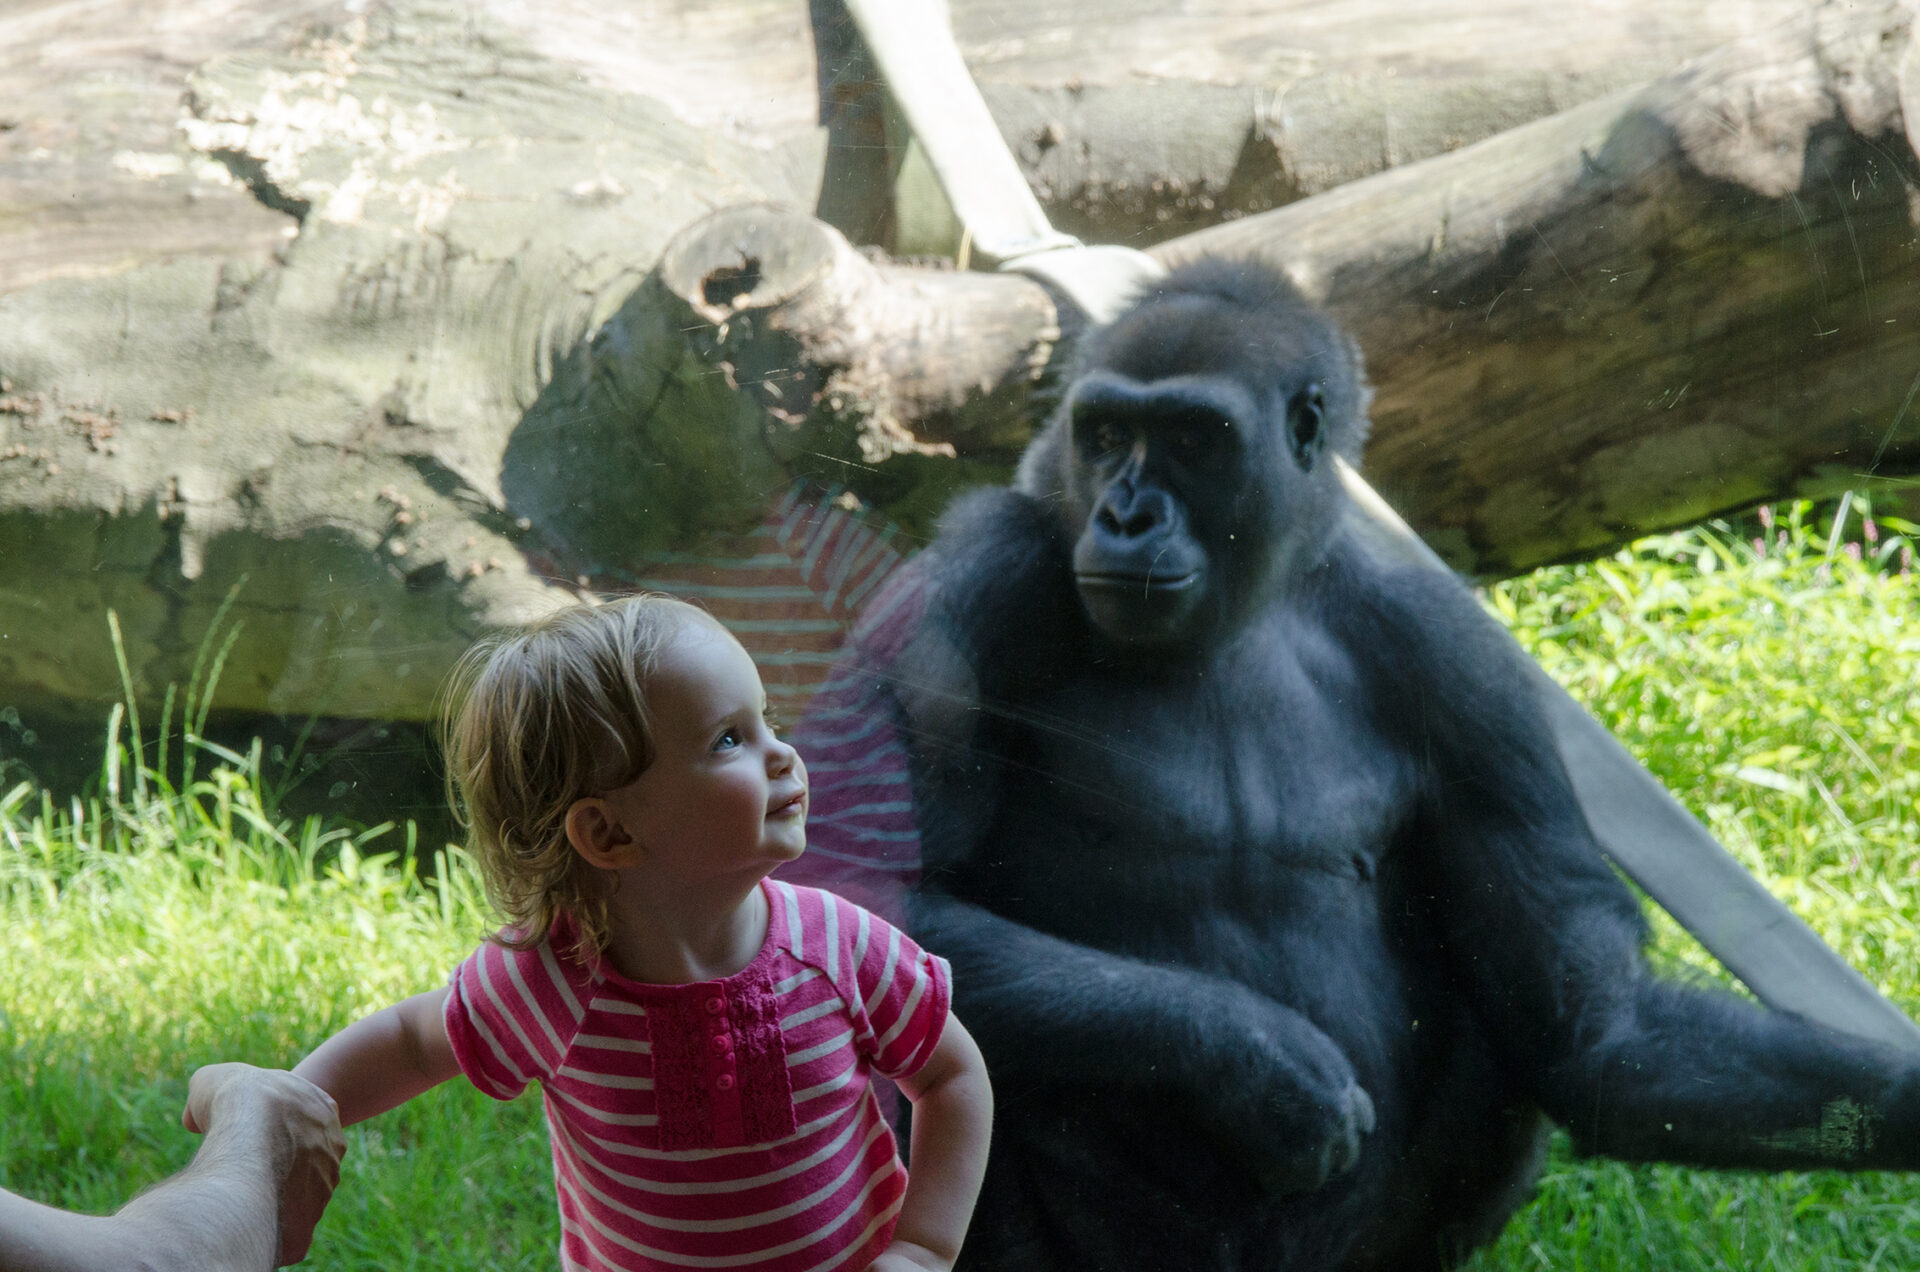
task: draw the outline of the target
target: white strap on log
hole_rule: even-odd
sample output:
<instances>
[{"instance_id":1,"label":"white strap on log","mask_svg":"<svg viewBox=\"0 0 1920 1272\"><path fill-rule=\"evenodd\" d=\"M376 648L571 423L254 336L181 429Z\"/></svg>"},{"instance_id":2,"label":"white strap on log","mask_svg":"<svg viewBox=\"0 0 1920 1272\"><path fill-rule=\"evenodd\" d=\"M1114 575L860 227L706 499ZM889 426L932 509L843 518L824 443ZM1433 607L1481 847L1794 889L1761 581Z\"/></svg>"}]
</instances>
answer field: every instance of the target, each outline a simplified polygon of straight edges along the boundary
<instances>
[{"instance_id":1,"label":"white strap on log","mask_svg":"<svg viewBox=\"0 0 1920 1272\"><path fill-rule=\"evenodd\" d=\"M1541 703L1588 823L1604 851L1767 1006L1794 1012L1835 1030L1909 1049L1920 1049L1920 1029L1765 888L1591 715L1528 657ZM1111 319L1165 268L1147 254L1120 247L1088 247L1052 229L1001 136L959 53L943 9L933 0L844 0L895 99L925 151L956 212L984 256L1055 285L1095 323ZM1378 547L1428 568L1450 570L1349 464L1335 460L1343 483Z\"/></svg>"}]
</instances>

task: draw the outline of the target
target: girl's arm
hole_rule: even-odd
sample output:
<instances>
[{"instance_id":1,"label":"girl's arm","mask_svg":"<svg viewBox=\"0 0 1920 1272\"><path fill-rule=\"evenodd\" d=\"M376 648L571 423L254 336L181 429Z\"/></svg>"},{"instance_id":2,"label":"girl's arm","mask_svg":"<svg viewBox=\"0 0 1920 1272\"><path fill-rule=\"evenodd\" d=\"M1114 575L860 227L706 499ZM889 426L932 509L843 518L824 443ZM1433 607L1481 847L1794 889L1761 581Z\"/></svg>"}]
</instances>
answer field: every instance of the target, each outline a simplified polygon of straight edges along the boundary
<instances>
[{"instance_id":1,"label":"girl's arm","mask_svg":"<svg viewBox=\"0 0 1920 1272\"><path fill-rule=\"evenodd\" d=\"M443 1012L448 991L445 987L410 998L363 1018L328 1039L296 1067L294 1073L325 1090L338 1103L341 1126L349 1126L386 1111L459 1074L459 1067L446 1033Z\"/></svg>"},{"instance_id":2,"label":"girl's arm","mask_svg":"<svg viewBox=\"0 0 1920 1272\"><path fill-rule=\"evenodd\" d=\"M891 1243L871 1267L872 1272L949 1272L957 1258L985 1172L994 1102L982 1054L957 1018L949 1016L933 1053L921 1069L898 1083L912 1104L911 1161L908 1186Z\"/></svg>"}]
</instances>

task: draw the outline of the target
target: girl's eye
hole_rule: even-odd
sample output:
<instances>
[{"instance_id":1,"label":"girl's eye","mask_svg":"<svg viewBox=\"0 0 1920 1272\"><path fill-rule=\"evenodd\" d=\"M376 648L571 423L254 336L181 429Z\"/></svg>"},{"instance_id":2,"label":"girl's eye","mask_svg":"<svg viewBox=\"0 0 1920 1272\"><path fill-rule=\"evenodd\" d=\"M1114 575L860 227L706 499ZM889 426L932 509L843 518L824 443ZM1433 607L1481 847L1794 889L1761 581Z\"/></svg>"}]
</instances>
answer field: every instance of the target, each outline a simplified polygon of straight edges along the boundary
<instances>
[{"instance_id":1,"label":"girl's eye","mask_svg":"<svg viewBox=\"0 0 1920 1272\"><path fill-rule=\"evenodd\" d=\"M732 748L741 745L741 735L739 729L730 727L722 732L715 742L714 749L718 751Z\"/></svg>"},{"instance_id":2,"label":"girl's eye","mask_svg":"<svg viewBox=\"0 0 1920 1272\"><path fill-rule=\"evenodd\" d=\"M784 723L777 710L770 706L763 711L763 716L767 729L777 737L784 737L785 731Z\"/></svg>"}]
</instances>

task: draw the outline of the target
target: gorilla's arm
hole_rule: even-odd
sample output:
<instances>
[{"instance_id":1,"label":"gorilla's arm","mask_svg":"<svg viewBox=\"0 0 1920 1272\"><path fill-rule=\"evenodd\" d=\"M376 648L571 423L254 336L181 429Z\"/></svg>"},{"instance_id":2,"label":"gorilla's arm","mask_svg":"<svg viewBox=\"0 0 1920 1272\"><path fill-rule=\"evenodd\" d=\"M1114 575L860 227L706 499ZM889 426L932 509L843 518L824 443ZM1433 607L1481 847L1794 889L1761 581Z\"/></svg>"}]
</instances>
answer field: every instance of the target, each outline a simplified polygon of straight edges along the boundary
<instances>
[{"instance_id":1,"label":"gorilla's arm","mask_svg":"<svg viewBox=\"0 0 1920 1272\"><path fill-rule=\"evenodd\" d=\"M1544 1110L1572 1131L1581 1150L1623 1158L1766 1169L1824 1167L1920 1167L1920 1081L1913 1058L1824 1030L1790 1013L1767 1011L1725 992L1680 986L1653 976L1640 956L1646 930L1636 902L1593 840L1512 643L1452 580L1398 575L1364 591L1396 612L1375 613L1373 635L1403 686L1409 667L1423 672L1393 708L1407 744L1430 760L1417 852L1421 879L1454 973Z\"/></svg>"},{"instance_id":2,"label":"gorilla's arm","mask_svg":"<svg viewBox=\"0 0 1920 1272\"><path fill-rule=\"evenodd\" d=\"M1338 1046L1305 1017L1234 981L1117 956L1043 934L955 898L924 890L911 901L911 922L923 943L952 960L956 1010L986 1053L995 1082L1017 1091L1035 1082L1068 1082L1078 1088L1157 1093L1186 1103L1192 1114L1233 1157L1274 1193L1312 1188L1357 1162L1362 1137L1375 1125L1372 1105Z\"/></svg>"}]
</instances>

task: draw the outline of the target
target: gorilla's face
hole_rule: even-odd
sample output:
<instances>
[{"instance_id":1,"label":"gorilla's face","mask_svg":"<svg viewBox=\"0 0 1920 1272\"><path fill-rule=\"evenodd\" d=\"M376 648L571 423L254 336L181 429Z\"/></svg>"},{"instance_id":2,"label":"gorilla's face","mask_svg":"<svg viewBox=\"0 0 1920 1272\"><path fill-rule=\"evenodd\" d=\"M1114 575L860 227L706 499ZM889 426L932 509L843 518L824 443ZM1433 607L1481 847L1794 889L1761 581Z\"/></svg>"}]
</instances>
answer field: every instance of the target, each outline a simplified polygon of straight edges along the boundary
<instances>
[{"instance_id":1,"label":"gorilla's face","mask_svg":"<svg viewBox=\"0 0 1920 1272\"><path fill-rule=\"evenodd\" d=\"M1226 560L1208 549L1217 516L1204 503L1204 491L1218 490L1246 466L1247 435L1233 423L1248 412L1236 385L1205 381L1144 384L1104 371L1094 371L1075 385L1069 409L1075 501L1082 526L1072 557L1078 594L1097 629L1120 643L1157 645L1182 641L1202 627Z\"/></svg>"},{"instance_id":2,"label":"gorilla's face","mask_svg":"<svg viewBox=\"0 0 1920 1272\"><path fill-rule=\"evenodd\" d=\"M1069 516L1078 533L1072 560L1079 597L1098 632L1116 643L1133 647L1205 646L1230 630L1321 555L1335 499L1328 453L1331 404L1354 397L1349 384L1331 382L1350 368L1319 336L1322 322L1290 329L1250 329L1224 306L1184 298L1178 303L1144 306L1107 333L1070 391L1056 426L1067 430L1062 449ZM1168 347L1187 351L1180 370L1160 375ZM1196 372L1191 351L1198 341L1212 352Z\"/></svg>"}]
</instances>

